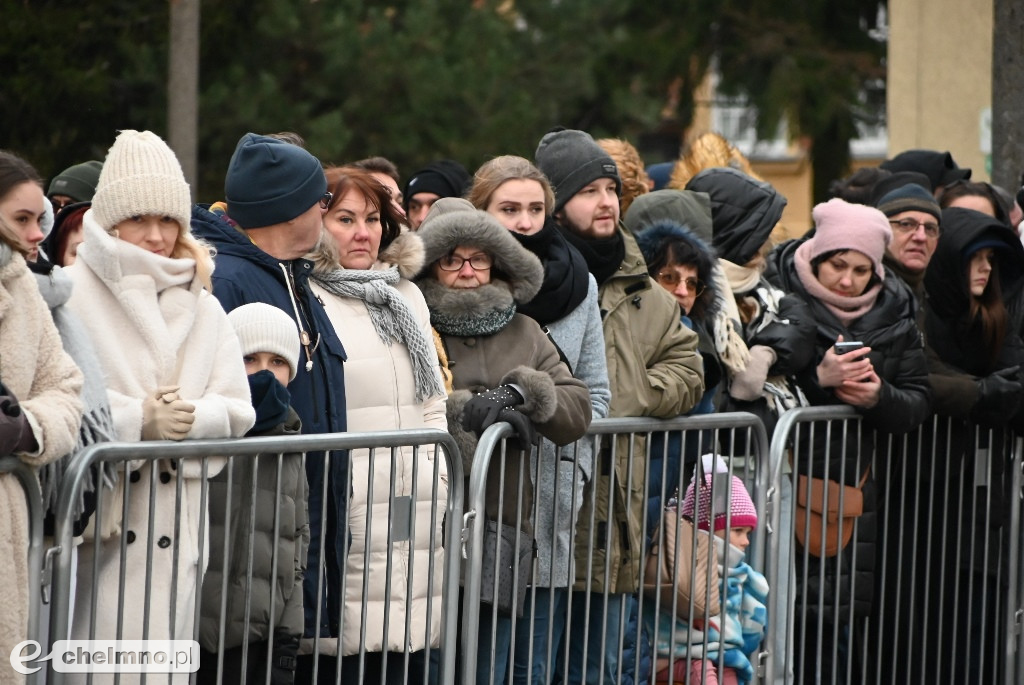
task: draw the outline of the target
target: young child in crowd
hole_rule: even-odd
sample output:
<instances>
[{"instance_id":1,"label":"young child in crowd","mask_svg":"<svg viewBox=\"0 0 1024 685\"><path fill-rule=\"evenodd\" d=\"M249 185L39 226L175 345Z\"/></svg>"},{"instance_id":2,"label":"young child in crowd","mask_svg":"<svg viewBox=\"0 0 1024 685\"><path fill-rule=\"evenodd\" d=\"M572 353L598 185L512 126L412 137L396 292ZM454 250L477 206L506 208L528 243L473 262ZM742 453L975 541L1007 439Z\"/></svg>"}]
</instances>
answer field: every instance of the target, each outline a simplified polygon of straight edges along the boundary
<instances>
[{"instance_id":1,"label":"young child in crowd","mask_svg":"<svg viewBox=\"0 0 1024 685\"><path fill-rule=\"evenodd\" d=\"M218 653L223 655L225 682L265 682L269 647L273 636L270 658L271 684L291 684L294 678L297 651L303 628L302 586L309 535L307 512L307 485L302 455L269 453L254 457L238 456L209 484L210 544L209 568L203 583L203 601L200 627L201 663L197 683L217 683ZM239 340L257 421L246 437L299 435L302 424L291 406L287 385L296 375L300 344L296 324L284 311L266 303L248 303L227 314ZM243 639L248 631L246 667L243 672ZM275 546L277 578L270 583ZM224 600L224 636L220 636L222 596ZM275 538L275 509L280 510L278 534ZM230 506L227 510L230 472ZM229 557L225 561L225 540Z\"/></svg>"},{"instance_id":2,"label":"young child in crowd","mask_svg":"<svg viewBox=\"0 0 1024 685\"><path fill-rule=\"evenodd\" d=\"M720 577L721 612L706 619L695 619L691 622L678 618L671 607L660 606L656 616L653 611L646 613L647 628L653 639L656 655L655 682L689 683L696 685L730 685L753 682L754 676L753 657L764 637L767 615L766 610L768 587L765 577L745 562L744 557L750 534L757 525L758 515L741 478L728 475L728 465L717 455L709 454L702 457L704 482L695 493L696 477L688 487L679 513L703 531L713 530ZM691 592L702 593L703 589L694 587ZM689 550L683 549L680 554L689 556Z\"/></svg>"}]
</instances>

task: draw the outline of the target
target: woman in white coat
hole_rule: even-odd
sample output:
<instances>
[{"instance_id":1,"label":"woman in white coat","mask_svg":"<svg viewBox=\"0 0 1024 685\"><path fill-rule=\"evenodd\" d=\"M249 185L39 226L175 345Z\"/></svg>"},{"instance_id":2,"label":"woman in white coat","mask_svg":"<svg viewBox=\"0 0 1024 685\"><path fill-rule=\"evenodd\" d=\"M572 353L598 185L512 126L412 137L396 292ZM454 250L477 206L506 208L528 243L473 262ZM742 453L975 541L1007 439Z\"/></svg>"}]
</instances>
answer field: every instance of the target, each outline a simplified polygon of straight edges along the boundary
<instances>
[{"instance_id":1,"label":"woman in white coat","mask_svg":"<svg viewBox=\"0 0 1024 685\"><path fill-rule=\"evenodd\" d=\"M70 271L75 285L69 304L84 323L105 372L111 409L118 441L135 441L241 437L255 421L245 371L236 337L219 302L209 293L212 262L209 251L190 234L190 196L179 163L165 142L153 133L127 130L120 132L104 163L91 210L84 217L85 240ZM122 473L113 497L106 497L103 518L91 530L101 541L88 540L81 549L73 633L74 638L140 639L148 628L148 639L192 639L197 575L205 569L205 530L201 530L203 460L131 462ZM205 460L206 476L214 476L224 465L223 457ZM128 512L121 518L122 496L127 486ZM151 505L155 507L152 538L149 533ZM183 500L175 510L179 478ZM148 592L148 626L142 624ZM94 596L100 611L90 613ZM125 574L124 586L119 582L122 562Z\"/></svg>"},{"instance_id":2,"label":"woman in white coat","mask_svg":"<svg viewBox=\"0 0 1024 685\"><path fill-rule=\"evenodd\" d=\"M327 168L328 189L334 194L324 218L326 232L311 281L348 353L345 371L348 428L354 432L428 428L447 430L446 398L432 337L429 312L419 289L407 279L422 267L424 250L418 235L400 230L400 219L385 188L371 174L351 167ZM372 459L365 449L351 453L352 480L348 519L351 544L346 563L341 654L342 681L380 682L382 667L387 669L387 682L421 682L429 663L427 647L439 647L443 567L442 528L448 492L448 474L444 461L436 459L433 449L401 448L392 458L391 449L376 449ZM328 662L319 675L334 683L335 664ZM384 594L390 562L390 598ZM358 657L361 641L365 641L366 657ZM366 623L361 619L362 603L367 603ZM410 653L408 671L403 657L406 651ZM389 627L384 635L385 616Z\"/></svg>"},{"instance_id":3,"label":"woman in white coat","mask_svg":"<svg viewBox=\"0 0 1024 685\"><path fill-rule=\"evenodd\" d=\"M77 440L82 411L79 395L82 384L81 373L62 347L60 337L31 272L26 267L25 257L42 238L40 223L46 201L38 175L23 159L0 150L0 382L0 457L14 455L34 467L56 460L71 451ZM23 489L15 476L1 475L0 480L0 573L4 579L0 586L0 683L20 683L24 678L13 670L9 657L15 644L27 638L29 584L27 557L29 518Z\"/></svg>"}]
</instances>

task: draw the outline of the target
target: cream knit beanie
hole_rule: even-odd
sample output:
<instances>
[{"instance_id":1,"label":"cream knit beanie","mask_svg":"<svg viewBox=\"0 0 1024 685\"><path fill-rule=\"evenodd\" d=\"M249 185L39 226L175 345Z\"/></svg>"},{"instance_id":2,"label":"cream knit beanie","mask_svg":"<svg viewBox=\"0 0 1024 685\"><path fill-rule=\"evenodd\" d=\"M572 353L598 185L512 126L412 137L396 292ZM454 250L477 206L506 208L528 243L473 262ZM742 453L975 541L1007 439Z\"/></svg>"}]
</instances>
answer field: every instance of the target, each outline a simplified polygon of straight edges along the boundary
<instances>
[{"instance_id":1,"label":"cream knit beanie","mask_svg":"<svg viewBox=\"0 0 1024 685\"><path fill-rule=\"evenodd\" d=\"M149 131L124 130L120 132L105 159L93 199L92 212L99 224L108 231L122 221L134 216L147 215L168 216L178 221L184 233L189 230L191 213L190 191L177 158L169 147L160 137Z\"/></svg>"},{"instance_id":2,"label":"cream knit beanie","mask_svg":"<svg viewBox=\"0 0 1024 685\"><path fill-rule=\"evenodd\" d=\"M228 318L234 329L238 338L243 356L260 352L267 352L278 355L285 359L290 367L289 381L294 380L297 371L300 348L300 342L297 325L293 319L281 309L265 303L249 303L233 310L228 314Z\"/></svg>"}]
</instances>

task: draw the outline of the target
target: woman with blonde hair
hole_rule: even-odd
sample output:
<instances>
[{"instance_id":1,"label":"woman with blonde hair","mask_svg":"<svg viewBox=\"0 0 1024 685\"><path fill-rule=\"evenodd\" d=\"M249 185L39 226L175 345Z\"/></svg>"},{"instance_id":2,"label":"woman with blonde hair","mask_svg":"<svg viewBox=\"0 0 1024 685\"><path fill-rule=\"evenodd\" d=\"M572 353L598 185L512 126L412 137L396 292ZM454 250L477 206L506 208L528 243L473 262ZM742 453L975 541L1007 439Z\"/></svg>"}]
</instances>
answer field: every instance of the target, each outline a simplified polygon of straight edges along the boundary
<instances>
[{"instance_id":1,"label":"woman with blonde hair","mask_svg":"<svg viewBox=\"0 0 1024 685\"><path fill-rule=\"evenodd\" d=\"M10 152L0 151L0 382L0 457L15 456L34 468L66 455L75 446L81 419L81 373L62 347L60 337L24 259L43 237L40 225L46 201L39 176L29 164ZM0 518L0 570L6 579L0 588L0 603L5 615L0 635L0 682L19 683L24 678L14 671L8 658L17 643L27 638L30 584L37 581L28 576L27 553L29 522L24 492L15 475L0 475L0 506L5 514Z\"/></svg>"},{"instance_id":2,"label":"woman with blonde hair","mask_svg":"<svg viewBox=\"0 0 1024 685\"><path fill-rule=\"evenodd\" d=\"M177 159L164 141L149 131L124 130L118 135L104 162L92 207L83 218L85 238L74 265L68 269L75 286L69 305L82 320L103 366L116 436L122 442L241 437L253 425L254 415L238 341L222 307L209 291L213 263L209 250L190 234L190 192ZM200 527L205 505L201 496L202 478L215 476L225 464L224 457L201 460L132 462L125 464L113 498L106 497L103 520L93 520L91 540L82 545L73 637L111 640L117 638L192 639L197 577L206 565L205 530ZM149 598L149 604L123 601L129 588ZM122 519L122 499L127 486L127 506ZM105 611L91 614L92 601Z\"/></svg>"},{"instance_id":3,"label":"woman with blonde hair","mask_svg":"<svg viewBox=\"0 0 1024 685\"><path fill-rule=\"evenodd\" d=\"M475 174L468 200L477 208L493 216L521 246L539 258L544 271L540 291L530 300L516 310L540 323L561 352L574 376L588 387L593 418L607 417L610 395L597 285L582 256L562 235L551 216L555 198L549 181L535 165L520 156L499 156L482 165ZM549 682L551 674L547 644L560 644L566 620L571 579L570 564L573 553L574 523L582 506L583 485L590 478L593 466L592 442L584 440L574 446L557 447L545 440L541 457L530 465L534 482L538 484L534 524L538 548L538 573L535 579L536 604L528 601L523 618L517 623L513 674L515 682Z\"/></svg>"}]
</instances>

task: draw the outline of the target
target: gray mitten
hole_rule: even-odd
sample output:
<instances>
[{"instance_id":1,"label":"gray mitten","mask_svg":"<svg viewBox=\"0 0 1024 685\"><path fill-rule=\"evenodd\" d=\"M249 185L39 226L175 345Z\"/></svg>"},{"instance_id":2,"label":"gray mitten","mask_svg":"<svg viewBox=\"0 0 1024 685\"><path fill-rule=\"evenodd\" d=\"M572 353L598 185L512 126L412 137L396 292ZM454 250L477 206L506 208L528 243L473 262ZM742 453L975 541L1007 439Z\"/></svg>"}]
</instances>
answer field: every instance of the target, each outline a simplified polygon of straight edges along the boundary
<instances>
[{"instance_id":1,"label":"gray mitten","mask_svg":"<svg viewBox=\"0 0 1024 685\"><path fill-rule=\"evenodd\" d=\"M772 348L760 345L755 345L749 349L750 356L745 369L734 376L728 393L734 398L743 401L752 401L761 397L768 372L776 360L776 353Z\"/></svg>"}]
</instances>

